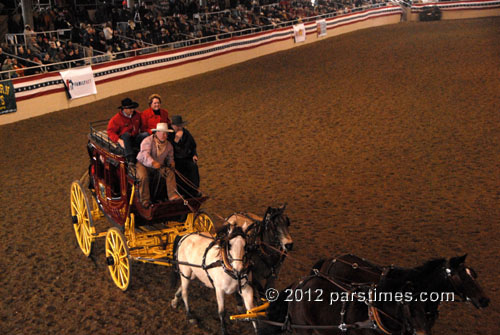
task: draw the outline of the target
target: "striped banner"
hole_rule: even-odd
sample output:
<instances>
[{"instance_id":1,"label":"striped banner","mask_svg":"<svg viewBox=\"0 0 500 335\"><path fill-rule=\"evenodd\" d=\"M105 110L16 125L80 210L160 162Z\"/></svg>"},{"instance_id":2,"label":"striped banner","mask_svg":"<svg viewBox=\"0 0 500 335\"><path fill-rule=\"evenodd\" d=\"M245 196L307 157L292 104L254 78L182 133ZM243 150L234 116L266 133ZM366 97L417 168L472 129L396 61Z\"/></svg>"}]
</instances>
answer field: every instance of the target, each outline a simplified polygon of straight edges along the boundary
<instances>
[{"instance_id":1,"label":"striped banner","mask_svg":"<svg viewBox=\"0 0 500 335\"><path fill-rule=\"evenodd\" d=\"M96 85L126 77L177 66L181 66L185 64L223 55L228 53L255 48L264 45L294 38L293 26L278 29L245 36L240 36L221 41L217 41L201 45L193 46L181 49L140 56L94 65L92 69ZM51 94L65 91L65 86L58 72L17 79L13 81L17 102L43 95ZM398 6L387 6L348 14L326 19L327 29L332 29L370 19L390 15L402 15L402 9ZM316 21L305 23L306 34L318 33Z\"/></svg>"}]
</instances>

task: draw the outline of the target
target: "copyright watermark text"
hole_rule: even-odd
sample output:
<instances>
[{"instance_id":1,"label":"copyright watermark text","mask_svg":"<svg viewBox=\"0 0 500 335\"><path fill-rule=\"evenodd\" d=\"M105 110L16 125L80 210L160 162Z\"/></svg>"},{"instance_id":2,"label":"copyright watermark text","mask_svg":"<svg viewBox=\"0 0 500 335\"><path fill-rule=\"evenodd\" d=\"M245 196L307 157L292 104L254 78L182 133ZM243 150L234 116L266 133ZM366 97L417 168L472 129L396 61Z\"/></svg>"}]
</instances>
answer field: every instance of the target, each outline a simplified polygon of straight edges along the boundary
<instances>
[{"instance_id":1,"label":"copyright watermark text","mask_svg":"<svg viewBox=\"0 0 500 335\"><path fill-rule=\"evenodd\" d=\"M304 290L299 288L294 289L288 288L281 292L284 296L284 301L291 302L300 302L304 301L311 302L322 302L326 301L332 304L339 302L352 302L356 301L361 302L396 302L400 303L419 302L451 302L455 301L455 297L454 292L389 292L377 291L376 289L365 291L353 292L341 291L327 292L322 289L313 289L309 288ZM273 288L268 288L265 293L267 300L271 302L278 300L280 292Z\"/></svg>"}]
</instances>

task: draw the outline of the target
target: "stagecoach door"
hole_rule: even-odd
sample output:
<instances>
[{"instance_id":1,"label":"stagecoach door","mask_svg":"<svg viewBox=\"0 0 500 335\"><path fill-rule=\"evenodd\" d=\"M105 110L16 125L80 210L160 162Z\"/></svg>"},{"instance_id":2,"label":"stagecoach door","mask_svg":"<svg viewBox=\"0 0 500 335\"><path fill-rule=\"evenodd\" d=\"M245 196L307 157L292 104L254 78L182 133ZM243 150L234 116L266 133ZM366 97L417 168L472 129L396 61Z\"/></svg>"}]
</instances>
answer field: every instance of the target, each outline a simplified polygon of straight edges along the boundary
<instances>
[{"instance_id":1,"label":"stagecoach door","mask_svg":"<svg viewBox=\"0 0 500 335\"><path fill-rule=\"evenodd\" d=\"M123 223L125 220L128 207L126 171L125 165L121 162L103 154L96 152L94 161L95 173L95 183L94 183L96 195L100 202L106 209L107 213L111 215L117 222Z\"/></svg>"}]
</instances>

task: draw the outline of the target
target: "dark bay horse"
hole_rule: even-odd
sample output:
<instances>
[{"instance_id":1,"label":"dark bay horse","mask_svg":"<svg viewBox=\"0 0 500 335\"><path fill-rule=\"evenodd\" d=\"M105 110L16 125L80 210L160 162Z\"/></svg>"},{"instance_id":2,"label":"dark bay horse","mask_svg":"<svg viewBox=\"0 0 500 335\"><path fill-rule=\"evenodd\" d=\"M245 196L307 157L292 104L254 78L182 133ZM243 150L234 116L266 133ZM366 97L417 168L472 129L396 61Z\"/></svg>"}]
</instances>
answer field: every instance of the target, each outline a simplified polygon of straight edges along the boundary
<instances>
[{"instance_id":1,"label":"dark bay horse","mask_svg":"<svg viewBox=\"0 0 500 335\"><path fill-rule=\"evenodd\" d=\"M430 328L427 321L424 303L416 301L414 297L414 290L415 280L413 270L405 271L397 270L388 267L384 269L383 273L376 284L370 284L366 274L359 273L352 283L344 282L317 271L308 277L290 286L279 294L278 300L271 302L267 310L266 319L259 320L258 333L263 335L268 334L278 334L287 330L299 334L365 334L395 334L405 335L416 334L421 335L430 334Z\"/></svg>"},{"instance_id":2,"label":"dark bay horse","mask_svg":"<svg viewBox=\"0 0 500 335\"><path fill-rule=\"evenodd\" d=\"M240 226L247 236L247 253L250 263L250 270L252 274L252 285L259 295L263 298L266 288L273 287L279 273L280 268L286 257L286 253L293 249L293 241L289 232L290 219L284 214L286 203L278 208L268 207L263 217L250 213L235 213L230 216L226 220L228 224Z\"/></svg>"},{"instance_id":3,"label":"dark bay horse","mask_svg":"<svg viewBox=\"0 0 500 335\"><path fill-rule=\"evenodd\" d=\"M487 307L490 301L477 281L477 274L473 269L465 265L466 254L458 257L433 259L414 269L402 269L402 271L412 270L418 277L414 287L415 292L424 292L427 300L425 305L428 321L431 327L433 326L438 317L438 308L442 299L431 299L430 294L442 294L441 298L451 298L444 295L451 292L462 299L462 301L470 301L477 309ZM364 259L354 255L344 255L338 257L322 260L315 264L314 268L325 274L339 279L343 281L351 282L362 275L368 283L375 283L379 281L384 267L372 263Z\"/></svg>"}]
</instances>

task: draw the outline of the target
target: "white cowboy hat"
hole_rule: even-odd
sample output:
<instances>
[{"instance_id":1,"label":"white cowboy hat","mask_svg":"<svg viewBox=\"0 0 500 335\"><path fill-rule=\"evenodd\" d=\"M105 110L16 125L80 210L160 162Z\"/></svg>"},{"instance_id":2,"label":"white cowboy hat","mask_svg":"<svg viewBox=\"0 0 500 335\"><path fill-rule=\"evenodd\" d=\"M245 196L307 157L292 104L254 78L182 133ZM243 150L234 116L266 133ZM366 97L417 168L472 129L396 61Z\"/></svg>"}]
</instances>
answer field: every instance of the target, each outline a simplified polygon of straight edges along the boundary
<instances>
[{"instance_id":1,"label":"white cowboy hat","mask_svg":"<svg viewBox=\"0 0 500 335\"><path fill-rule=\"evenodd\" d=\"M156 129L152 129L152 132L158 132L156 131L167 132L174 132L174 130L173 129L169 129L167 123L158 123L156 127Z\"/></svg>"}]
</instances>

